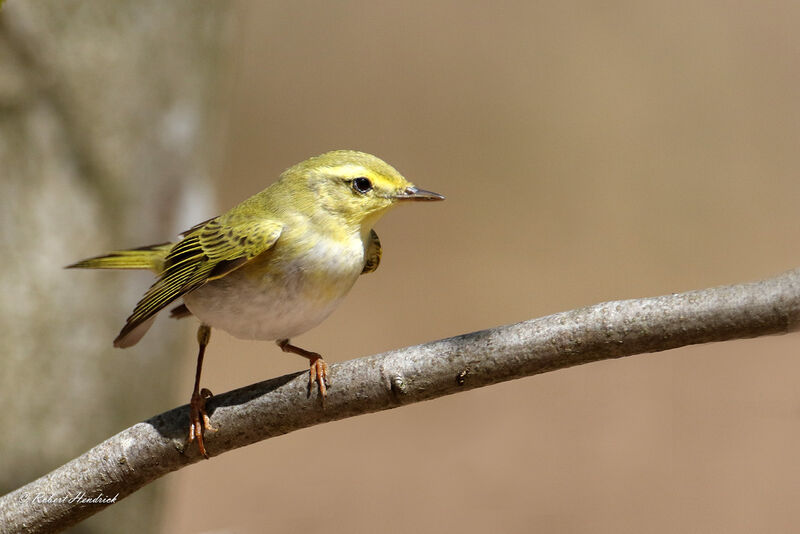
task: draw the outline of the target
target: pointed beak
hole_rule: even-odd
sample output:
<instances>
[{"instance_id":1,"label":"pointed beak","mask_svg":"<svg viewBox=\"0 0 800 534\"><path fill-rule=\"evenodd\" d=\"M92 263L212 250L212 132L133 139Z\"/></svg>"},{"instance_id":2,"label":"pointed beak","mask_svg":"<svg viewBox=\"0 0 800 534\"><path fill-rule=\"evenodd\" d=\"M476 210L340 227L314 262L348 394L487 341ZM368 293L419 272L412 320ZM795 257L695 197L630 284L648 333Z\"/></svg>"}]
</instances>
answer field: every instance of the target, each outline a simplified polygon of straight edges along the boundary
<instances>
[{"instance_id":1,"label":"pointed beak","mask_svg":"<svg viewBox=\"0 0 800 534\"><path fill-rule=\"evenodd\" d=\"M445 200L445 196L429 191L423 190L413 186L407 188L401 193L397 194L397 198L400 200L419 201L438 201Z\"/></svg>"}]
</instances>

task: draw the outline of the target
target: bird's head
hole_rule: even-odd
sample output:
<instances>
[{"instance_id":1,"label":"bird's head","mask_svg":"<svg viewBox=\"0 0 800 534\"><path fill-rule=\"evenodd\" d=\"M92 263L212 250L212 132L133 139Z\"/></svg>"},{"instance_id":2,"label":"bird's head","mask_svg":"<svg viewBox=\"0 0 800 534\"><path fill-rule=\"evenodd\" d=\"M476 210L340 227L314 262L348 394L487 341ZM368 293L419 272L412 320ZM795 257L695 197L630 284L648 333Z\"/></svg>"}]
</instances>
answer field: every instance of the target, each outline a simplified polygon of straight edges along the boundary
<instances>
[{"instance_id":1,"label":"bird's head","mask_svg":"<svg viewBox=\"0 0 800 534\"><path fill-rule=\"evenodd\" d=\"M442 195L419 189L406 179L395 169L377 157L366 153L348 150L337 150L310 158L288 169L283 173L280 182L291 191L298 208L314 217L337 219L349 226L358 226L367 230L390 208L399 203L414 201L426 201L445 200Z\"/></svg>"}]
</instances>

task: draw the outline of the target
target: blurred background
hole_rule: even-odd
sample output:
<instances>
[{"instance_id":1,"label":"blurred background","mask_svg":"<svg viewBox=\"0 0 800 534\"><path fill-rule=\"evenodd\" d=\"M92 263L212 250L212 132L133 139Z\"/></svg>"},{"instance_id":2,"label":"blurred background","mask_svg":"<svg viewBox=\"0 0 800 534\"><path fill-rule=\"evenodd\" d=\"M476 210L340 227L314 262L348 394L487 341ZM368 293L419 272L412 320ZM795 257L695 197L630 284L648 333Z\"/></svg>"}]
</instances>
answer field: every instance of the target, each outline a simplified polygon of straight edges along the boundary
<instances>
[{"instance_id":1,"label":"blurred background","mask_svg":"<svg viewBox=\"0 0 800 534\"><path fill-rule=\"evenodd\" d=\"M447 195L447 202L396 209L376 226L385 250L379 271L361 279L341 308L319 327L295 340L334 362L609 300L642 297L764 278L800 265L800 179L800 3L788 1L678 2L230 2L211 8L202 2L120 3L71 2L44 29L76 28L64 41L121 38L107 29L116 23L156 44L144 48L75 47L102 70L85 83L93 103L107 98L109 110L129 106L139 123L114 122L92 139L128 136L110 162L127 161L116 180L128 213L111 226L107 196L84 194L83 209L67 210L58 220L82 237L63 244L60 225L33 226L25 219L55 185L35 186L22 202L17 184L0 197L0 210L17 214L3 223L3 256L26 267L6 274L0 325L7 352L26 347L16 366L3 361L7 397L46 389L26 366L32 350L56 373L70 373L73 388L59 387L60 402L75 409L42 410L41 426L72 425L93 436L83 445L44 443L49 460L31 470L29 479L47 472L114 432L188 400L195 361L194 324L160 319L142 343L124 352L111 349L111 340L150 278L122 274L64 272L60 266L111 248L159 242L263 189L291 164L330 149L354 148L381 156L417 185ZM153 483L148 504L131 496L84 524L141 515L146 505L158 510L153 532L529 532L788 532L800 522L800 464L795 458L800 442L799 338L795 335L701 346L586 365L394 410L310 428L201 462ZM305 368L305 362L266 342L244 342L216 330L204 364L204 385L216 393ZM81 348L68 369L54 368L67 358L58 342L41 349L9 336L31 321L24 290L42 280L115 303L113 310L64 296L54 314L66 337L84 336L96 349L90 356ZM83 374L74 367L103 368L102 377L114 383L121 407L85 401ZM4 11L9 42L35 27L29 8L9 0ZM34 460L4 436L5 462L30 466ZM26 227L25 243L55 242L24 255L13 244L17 227ZM132 94L164 86L140 112ZM79 166L71 167L67 189L88 187ZM162 166L145 143L152 137L155 145L172 147ZM25 412L4 410L5 429L12 431ZM169 371L146 370L155 353L170 364ZM105 430L94 420L112 412L125 414ZM52 309L53 291L27 290L41 296L40 306ZM69 77L71 64L54 62L53 72ZM30 279L29 262L39 265L39 277Z\"/></svg>"}]
</instances>

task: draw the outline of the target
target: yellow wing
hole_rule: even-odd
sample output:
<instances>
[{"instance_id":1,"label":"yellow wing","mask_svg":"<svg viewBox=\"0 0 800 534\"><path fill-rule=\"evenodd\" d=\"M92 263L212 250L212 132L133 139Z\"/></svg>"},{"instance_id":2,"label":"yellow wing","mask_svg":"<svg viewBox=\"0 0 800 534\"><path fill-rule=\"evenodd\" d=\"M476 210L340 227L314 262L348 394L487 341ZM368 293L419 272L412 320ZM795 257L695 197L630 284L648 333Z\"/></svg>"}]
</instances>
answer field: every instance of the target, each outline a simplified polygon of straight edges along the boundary
<instances>
[{"instance_id":1,"label":"yellow wing","mask_svg":"<svg viewBox=\"0 0 800 534\"><path fill-rule=\"evenodd\" d=\"M377 269L380 263L382 251L380 241L377 234L374 230L370 230L370 235L369 242L366 248L366 261L361 274L365 274L373 272Z\"/></svg>"},{"instance_id":2,"label":"yellow wing","mask_svg":"<svg viewBox=\"0 0 800 534\"><path fill-rule=\"evenodd\" d=\"M138 303L114 342L115 347L128 347L138 342L147 330L158 312L174 300L210 281L221 278L272 247L280 235L283 228L281 223L268 220L251 220L233 224L226 224L217 218L196 226L185 233L184 238L171 249L164 260L164 268L159 279L153 284Z\"/></svg>"}]
</instances>

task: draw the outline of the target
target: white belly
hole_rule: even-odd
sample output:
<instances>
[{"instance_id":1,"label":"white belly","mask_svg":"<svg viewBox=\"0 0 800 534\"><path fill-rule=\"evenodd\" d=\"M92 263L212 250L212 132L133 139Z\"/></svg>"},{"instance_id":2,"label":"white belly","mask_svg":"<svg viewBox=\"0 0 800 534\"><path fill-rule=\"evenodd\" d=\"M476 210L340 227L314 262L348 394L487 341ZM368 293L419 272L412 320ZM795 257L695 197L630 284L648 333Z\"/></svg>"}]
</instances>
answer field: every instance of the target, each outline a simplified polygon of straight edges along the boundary
<instances>
[{"instance_id":1,"label":"white belly","mask_svg":"<svg viewBox=\"0 0 800 534\"><path fill-rule=\"evenodd\" d=\"M257 273L246 265L218 280L214 280L184 296L184 302L190 311L205 324L225 331L238 338L266 340L287 339L303 333L322 322L339 304L359 276L364 264L364 246L358 239L347 248L324 240L303 256L282 267L281 273ZM311 264L318 266L315 270L308 268ZM308 262L313 257L315 262Z\"/></svg>"}]
</instances>

